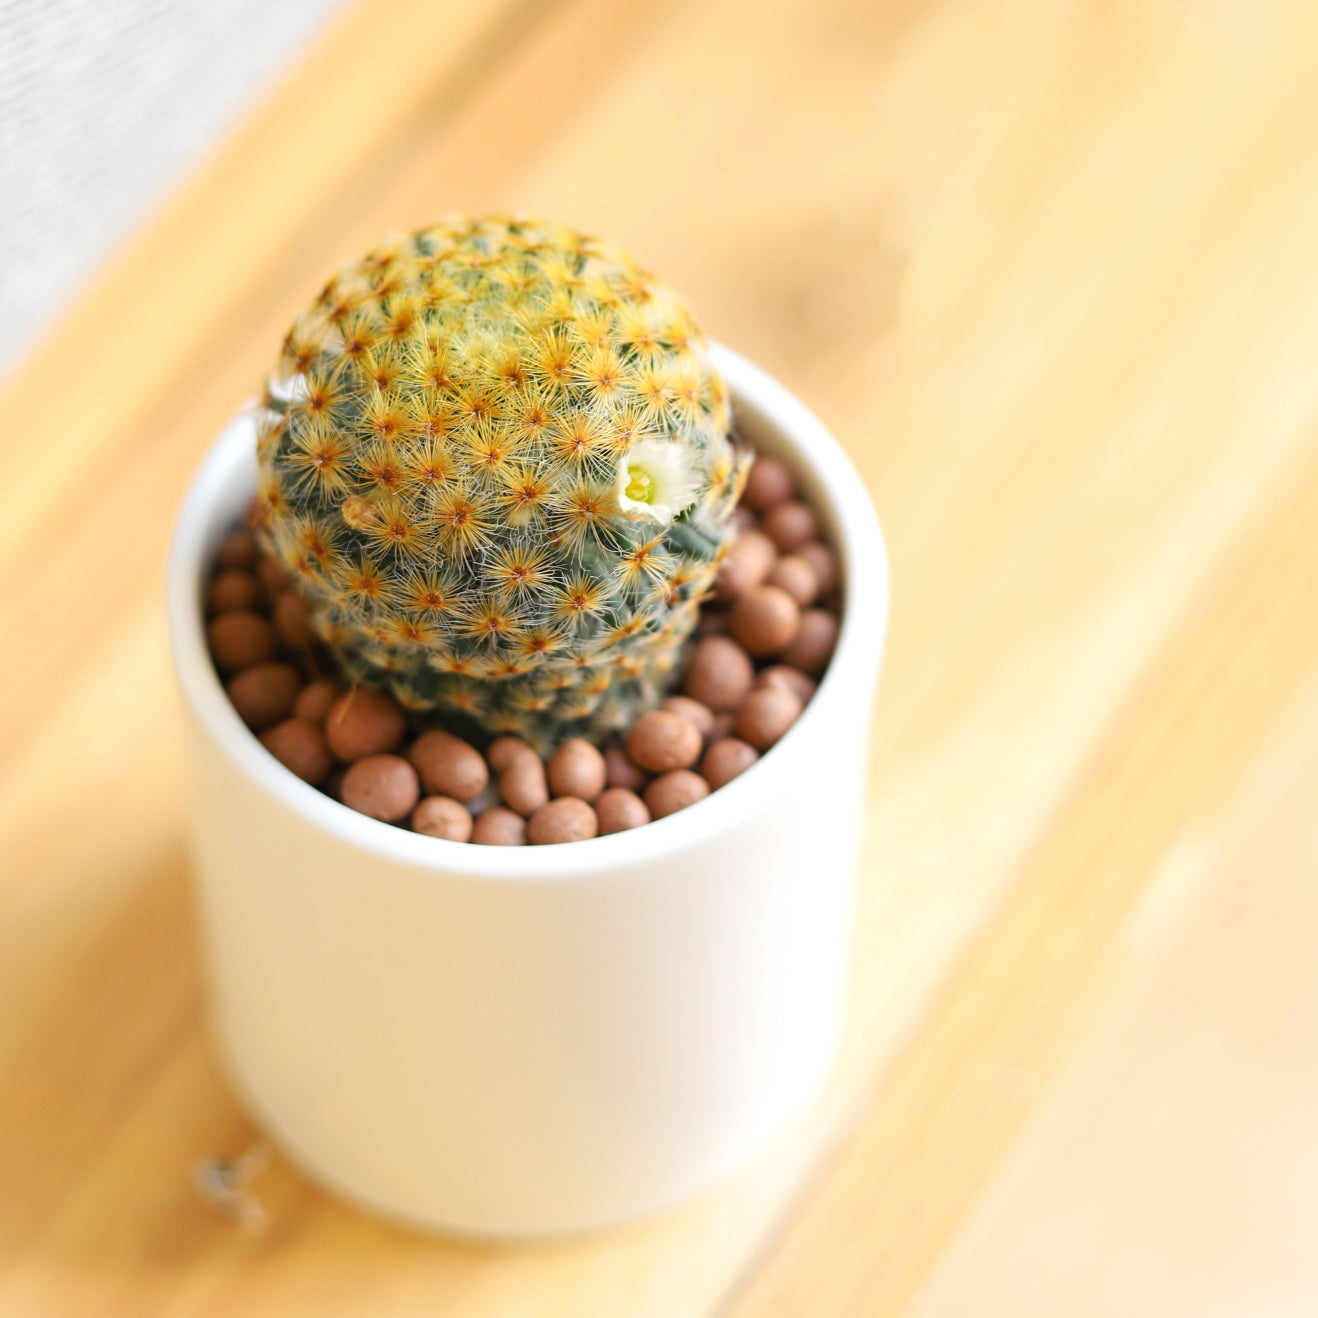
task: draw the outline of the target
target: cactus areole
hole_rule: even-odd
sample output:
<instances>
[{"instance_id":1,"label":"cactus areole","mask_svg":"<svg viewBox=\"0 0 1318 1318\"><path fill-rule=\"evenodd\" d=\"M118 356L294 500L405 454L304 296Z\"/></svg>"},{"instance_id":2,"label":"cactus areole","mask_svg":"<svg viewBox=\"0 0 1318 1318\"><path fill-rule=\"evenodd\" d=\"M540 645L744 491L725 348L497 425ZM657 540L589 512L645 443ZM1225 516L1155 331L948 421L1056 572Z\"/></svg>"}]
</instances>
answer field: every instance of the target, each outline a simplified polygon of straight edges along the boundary
<instances>
[{"instance_id":1,"label":"cactus areole","mask_svg":"<svg viewBox=\"0 0 1318 1318\"><path fill-rule=\"evenodd\" d=\"M731 518L751 457L730 439L727 393L684 303L619 250L557 224L489 217L453 220L389 240L338 272L289 332L258 417L260 536L292 573L345 677L391 691L405 707L472 731L517 734L543 750L571 735L600 737L662 699L732 531Z\"/></svg>"}]
</instances>

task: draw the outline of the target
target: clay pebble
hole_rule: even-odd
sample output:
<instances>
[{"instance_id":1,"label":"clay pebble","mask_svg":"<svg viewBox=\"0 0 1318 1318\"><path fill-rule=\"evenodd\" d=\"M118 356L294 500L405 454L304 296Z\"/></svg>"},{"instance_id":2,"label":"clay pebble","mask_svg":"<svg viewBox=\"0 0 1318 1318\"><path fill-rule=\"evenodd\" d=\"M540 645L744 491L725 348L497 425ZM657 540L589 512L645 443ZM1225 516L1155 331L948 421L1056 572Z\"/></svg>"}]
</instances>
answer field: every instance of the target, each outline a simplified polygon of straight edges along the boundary
<instances>
[{"instance_id":1,"label":"clay pebble","mask_svg":"<svg viewBox=\"0 0 1318 1318\"><path fill-rule=\"evenodd\" d=\"M295 775L314 786L322 783L331 769L333 758L321 727L318 723L295 717L278 723L260 734L260 741L270 753Z\"/></svg>"},{"instance_id":2,"label":"clay pebble","mask_svg":"<svg viewBox=\"0 0 1318 1318\"><path fill-rule=\"evenodd\" d=\"M318 679L306 685L298 696L294 708L295 717L320 723L324 722L332 705L341 693L341 689L333 679Z\"/></svg>"},{"instance_id":3,"label":"clay pebble","mask_svg":"<svg viewBox=\"0 0 1318 1318\"><path fill-rule=\"evenodd\" d=\"M549 790L554 797L575 797L585 801L592 801L604 790L607 780L607 767L603 754L593 745L583 738L571 738L558 747L547 762L546 771Z\"/></svg>"},{"instance_id":4,"label":"clay pebble","mask_svg":"<svg viewBox=\"0 0 1318 1318\"><path fill-rule=\"evenodd\" d=\"M762 521L762 531L779 550L785 553L790 552L817 538L819 530L818 519L809 505L799 500L788 500L777 504L766 513Z\"/></svg>"},{"instance_id":5,"label":"clay pebble","mask_svg":"<svg viewBox=\"0 0 1318 1318\"><path fill-rule=\"evenodd\" d=\"M441 795L430 795L420 800L412 812L411 823L415 832L456 842L468 842L472 836L474 826L472 816L465 806L457 800Z\"/></svg>"},{"instance_id":6,"label":"clay pebble","mask_svg":"<svg viewBox=\"0 0 1318 1318\"><path fill-rule=\"evenodd\" d=\"M640 716L628 731L627 752L630 759L642 768L658 773L689 767L696 762L701 750L702 737L693 724L679 715L666 710L653 710Z\"/></svg>"},{"instance_id":7,"label":"clay pebble","mask_svg":"<svg viewBox=\"0 0 1318 1318\"><path fill-rule=\"evenodd\" d=\"M742 504L757 513L762 513L775 505L790 499L795 492L795 480L789 468L779 459L766 455L756 457L750 468L742 498Z\"/></svg>"},{"instance_id":8,"label":"clay pebble","mask_svg":"<svg viewBox=\"0 0 1318 1318\"><path fill-rule=\"evenodd\" d=\"M799 608L806 608L815 602L820 592L819 579L815 569L808 559L797 553L789 553L777 559L766 578L766 584L783 590L792 598Z\"/></svg>"},{"instance_id":9,"label":"clay pebble","mask_svg":"<svg viewBox=\"0 0 1318 1318\"><path fill-rule=\"evenodd\" d=\"M235 568L220 571L212 581L207 593L207 606L212 615L236 611L251 611L259 605L260 589L256 577L247 571Z\"/></svg>"},{"instance_id":10,"label":"clay pebble","mask_svg":"<svg viewBox=\"0 0 1318 1318\"><path fill-rule=\"evenodd\" d=\"M812 541L799 547L793 552L808 562L815 572L818 582L819 595L824 596L829 595L838 587L840 580L840 571L837 558L833 551L819 541Z\"/></svg>"},{"instance_id":11,"label":"clay pebble","mask_svg":"<svg viewBox=\"0 0 1318 1318\"><path fill-rule=\"evenodd\" d=\"M494 805L488 808L474 820L471 842L482 845L513 846L526 844L526 821L514 811L503 806Z\"/></svg>"},{"instance_id":12,"label":"clay pebble","mask_svg":"<svg viewBox=\"0 0 1318 1318\"><path fill-rule=\"evenodd\" d=\"M821 675L828 663L835 647L839 630L839 622L836 616L826 609L806 609L802 614L797 634L780 655L784 663L812 675Z\"/></svg>"},{"instance_id":13,"label":"clay pebble","mask_svg":"<svg viewBox=\"0 0 1318 1318\"><path fill-rule=\"evenodd\" d=\"M759 757L758 751L748 742L736 737L726 737L710 745L701 760L700 773L712 790L717 790L749 768Z\"/></svg>"},{"instance_id":14,"label":"clay pebble","mask_svg":"<svg viewBox=\"0 0 1318 1318\"><path fill-rule=\"evenodd\" d=\"M742 593L733 603L730 620L731 635L751 656L762 658L780 653L792 642L800 625L801 612L793 598L784 590L774 585L762 584Z\"/></svg>"},{"instance_id":15,"label":"clay pebble","mask_svg":"<svg viewBox=\"0 0 1318 1318\"><path fill-rule=\"evenodd\" d=\"M216 556L216 564L220 569L240 568L245 569L254 567L258 562L259 549L254 536L249 529L237 529L228 535L221 544Z\"/></svg>"},{"instance_id":16,"label":"clay pebble","mask_svg":"<svg viewBox=\"0 0 1318 1318\"><path fill-rule=\"evenodd\" d=\"M703 777L689 769L673 769L659 776L646 787L643 801L655 819L665 817L686 808L709 794L710 788Z\"/></svg>"},{"instance_id":17,"label":"clay pebble","mask_svg":"<svg viewBox=\"0 0 1318 1318\"><path fill-rule=\"evenodd\" d=\"M315 645L318 639L310 621L310 610L302 597L293 590L286 590L277 597L273 617L277 634L286 645L294 649L309 649Z\"/></svg>"},{"instance_id":18,"label":"clay pebble","mask_svg":"<svg viewBox=\"0 0 1318 1318\"><path fill-rule=\"evenodd\" d=\"M254 665L244 669L231 679L226 688L229 698L238 714L250 728L259 731L287 718L292 714L296 700L302 686L302 680L296 669L287 663L268 662Z\"/></svg>"},{"instance_id":19,"label":"clay pebble","mask_svg":"<svg viewBox=\"0 0 1318 1318\"><path fill-rule=\"evenodd\" d=\"M622 787L609 787L594 802L600 835L605 835L628 830L650 822L651 818L649 809L635 791Z\"/></svg>"},{"instance_id":20,"label":"clay pebble","mask_svg":"<svg viewBox=\"0 0 1318 1318\"><path fill-rule=\"evenodd\" d=\"M676 714L685 719L695 727L703 739L708 739L714 726L715 715L706 705L688 696L677 695L666 698L660 705L660 709Z\"/></svg>"},{"instance_id":21,"label":"clay pebble","mask_svg":"<svg viewBox=\"0 0 1318 1318\"><path fill-rule=\"evenodd\" d=\"M715 582L714 593L716 599L726 602L734 599L746 590L763 582L778 556L778 548L770 538L760 530L750 529L741 532L728 550L719 567Z\"/></svg>"},{"instance_id":22,"label":"clay pebble","mask_svg":"<svg viewBox=\"0 0 1318 1318\"><path fill-rule=\"evenodd\" d=\"M418 777L412 765L403 757L390 754L369 754L355 760L348 768L342 781L341 796L343 804L373 818L388 822L395 822L407 816L417 804L420 792Z\"/></svg>"},{"instance_id":23,"label":"clay pebble","mask_svg":"<svg viewBox=\"0 0 1318 1318\"><path fill-rule=\"evenodd\" d=\"M756 685L761 685L767 682L778 682L787 685L797 696L804 706L812 698L817 688L816 680L799 669L786 664L775 664L761 670L756 679Z\"/></svg>"},{"instance_id":24,"label":"clay pebble","mask_svg":"<svg viewBox=\"0 0 1318 1318\"><path fill-rule=\"evenodd\" d=\"M224 673L231 673L273 659L276 651L275 630L266 618L245 609L220 614L207 625L207 638L212 656L217 667Z\"/></svg>"},{"instance_id":25,"label":"clay pebble","mask_svg":"<svg viewBox=\"0 0 1318 1318\"><path fill-rule=\"evenodd\" d=\"M408 749L407 756L417 770L425 791L440 797L450 797L462 803L477 798L489 783L489 772L485 758L470 744L442 730L431 730L422 734Z\"/></svg>"},{"instance_id":26,"label":"clay pebble","mask_svg":"<svg viewBox=\"0 0 1318 1318\"><path fill-rule=\"evenodd\" d=\"M802 703L793 691L785 684L770 682L756 687L749 693L738 710L734 724L736 734L762 752L771 748L791 726L802 711Z\"/></svg>"},{"instance_id":27,"label":"clay pebble","mask_svg":"<svg viewBox=\"0 0 1318 1318\"><path fill-rule=\"evenodd\" d=\"M589 839L598 835L598 821L594 810L585 800L571 796L561 796L538 807L527 820L527 841L534 845L555 844Z\"/></svg>"},{"instance_id":28,"label":"clay pebble","mask_svg":"<svg viewBox=\"0 0 1318 1318\"><path fill-rule=\"evenodd\" d=\"M754 668L751 658L741 646L730 637L710 636L698 641L692 652L684 681L684 693L716 713L734 711L752 687L754 680Z\"/></svg>"},{"instance_id":29,"label":"clay pebble","mask_svg":"<svg viewBox=\"0 0 1318 1318\"><path fill-rule=\"evenodd\" d=\"M505 735L495 739L488 748L485 757L489 767L495 774L502 774L518 758L525 756L537 757L535 751L523 741L513 736Z\"/></svg>"},{"instance_id":30,"label":"clay pebble","mask_svg":"<svg viewBox=\"0 0 1318 1318\"><path fill-rule=\"evenodd\" d=\"M403 712L390 695L370 687L359 687L338 697L329 708L325 722L326 733L330 747L339 759L350 761L394 750L402 740L407 726Z\"/></svg>"},{"instance_id":31,"label":"clay pebble","mask_svg":"<svg viewBox=\"0 0 1318 1318\"><path fill-rule=\"evenodd\" d=\"M523 817L528 817L550 799L544 762L528 748L528 755L516 755L499 776L499 791L504 802Z\"/></svg>"}]
</instances>

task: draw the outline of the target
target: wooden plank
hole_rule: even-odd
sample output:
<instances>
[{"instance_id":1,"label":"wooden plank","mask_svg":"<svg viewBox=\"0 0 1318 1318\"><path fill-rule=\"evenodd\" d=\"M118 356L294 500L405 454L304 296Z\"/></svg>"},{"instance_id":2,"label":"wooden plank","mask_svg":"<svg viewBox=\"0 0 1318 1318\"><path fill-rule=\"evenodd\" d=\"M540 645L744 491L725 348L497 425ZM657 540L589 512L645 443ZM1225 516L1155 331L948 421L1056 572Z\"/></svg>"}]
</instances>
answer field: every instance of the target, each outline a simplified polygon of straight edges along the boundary
<instances>
[{"instance_id":1,"label":"wooden plank","mask_svg":"<svg viewBox=\"0 0 1318 1318\"><path fill-rule=\"evenodd\" d=\"M991 1311L1027 1318L1064 1311L1075 1318L1124 1312L1250 1314L1313 1312L1318 1306L1318 1256L1313 1247L1318 1208L1318 983L1314 970L1314 934L1318 926L1318 831L1312 814L1318 769L1318 693L1305 692L1227 810L1141 905L1130 946L1122 947L1119 989L1106 994L1101 1019L1028 1126L909 1311L920 1318Z\"/></svg>"},{"instance_id":2,"label":"wooden plank","mask_svg":"<svg viewBox=\"0 0 1318 1318\"><path fill-rule=\"evenodd\" d=\"M885 1083L873 1111L732 1312L738 1318L801 1313L874 1316L902 1313L1012 1140L1031 1118L1034 1104L1107 991L1130 930L1142 917L1141 900L1182 856L1187 837L1209 834L1234 807L1237 785L1291 712L1297 693L1318 680L1318 618L1310 605L1318 585L1318 538L1311 533L1318 506L1318 465L1313 460L1279 513L1265 520L1236 562L1224 568L1193 619L1137 692L1020 875L1012 897L950 985L916 1041ZM1318 825L1310 815L1302 823L1318 846ZM1229 836L1218 844L1230 854L1235 844Z\"/></svg>"},{"instance_id":3,"label":"wooden plank","mask_svg":"<svg viewBox=\"0 0 1318 1318\"><path fill-rule=\"evenodd\" d=\"M947 1203L886 1236L901 1267L884 1303L907 1296L1011 1134L1020 1108L992 1122L966 1168L943 1154L925 1102L962 1065L984 1065L968 1022L1001 1008L1003 1038L1048 1058L1068 1027L1030 1016L1030 938L1100 948L1131 893L1104 888L1098 910L1047 886L1046 854L1079 890L1108 812L1138 797L1160 828L1191 800L1212 805L1241 761L1228 746L1177 741L1170 713L1151 752L1132 709L1173 710L1187 655L1244 553L1259 552L1293 488L1308 489L1318 341L1318 119L1310 58L1316 18L1300 4L1224 5L1192 21L1172 0L1078 8L1064 0L967 0L963 3L619 6L569 2L503 41L474 36L480 72L462 82L397 49L416 9L361 5L294 81L297 97L259 112L232 151L194 184L221 213L170 210L126 281L113 272L0 404L0 433L48 438L10 447L16 497L0 571L0 1154L0 1309L12 1313L409 1313L626 1315L710 1312L766 1255L821 1163L903 1048L929 1038L933 1061L905 1063L875 1112L901 1162L846 1162L745 1304L842 1302L874 1238L836 1205ZM194 1154L239 1147L248 1134L209 1061L181 843L179 753L158 602L164 539L188 471L327 268L389 227L491 205L555 214L617 238L688 291L708 327L798 388L838 431L876 495L893 550L895 613L880 719L848 1051L830 1093L803 1130L766 1163L687 1210L587 1241L503 1251L416 1240L336 1208L277 1166L262 1182L271 1228L253 1239L203 1215L186 1183ZM314 153L271 224L240 228L212 270L206 244L224 241L223 197L262 198L274 176L267 144L354 105L344 92L361 67L394 86L351 160ZM1298 671L1291 634L1267 613L1254 662L1277 702ZM1254 737L1282 706L1251 703L1233 669L1201 682ZM59 352L106 344L110 363L82 398L60 389ZM1084 1013L1102 950L1056 984L1057 1010ZM212 297L185 298L188 263L202 264ZM987 951L933 997L973 938ZM1104 766L1131 761L1114 788Z\"/></svg>"}]
</instances>

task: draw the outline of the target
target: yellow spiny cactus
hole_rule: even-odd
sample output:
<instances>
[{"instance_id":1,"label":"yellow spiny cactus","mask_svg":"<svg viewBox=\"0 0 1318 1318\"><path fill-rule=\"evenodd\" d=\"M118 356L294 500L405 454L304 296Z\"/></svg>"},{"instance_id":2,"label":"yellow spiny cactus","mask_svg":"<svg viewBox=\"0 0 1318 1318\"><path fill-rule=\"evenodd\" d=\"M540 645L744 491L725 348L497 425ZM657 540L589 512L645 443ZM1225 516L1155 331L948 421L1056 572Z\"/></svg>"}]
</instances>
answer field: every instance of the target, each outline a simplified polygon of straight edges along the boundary
<instances>
[{"instance_id":1,"label":"yellow spiny cactus","mask_svg":"<svg viewBox=\"0 0 1318 1318\"><path fill-rule=\"evenodd\" d=\"M731 532L730 520L750 458L730 442L727 394L686 308L672 292L614 248L555 224L489 217L455 220L393 238L338 272L289 332L259 416L260 499L265 543L296 575L320 631L348 677L389 688L405 706L494 733L513 732L544 748L565 737L617 728L661 697Z\"/></svg>"}]
</instances>

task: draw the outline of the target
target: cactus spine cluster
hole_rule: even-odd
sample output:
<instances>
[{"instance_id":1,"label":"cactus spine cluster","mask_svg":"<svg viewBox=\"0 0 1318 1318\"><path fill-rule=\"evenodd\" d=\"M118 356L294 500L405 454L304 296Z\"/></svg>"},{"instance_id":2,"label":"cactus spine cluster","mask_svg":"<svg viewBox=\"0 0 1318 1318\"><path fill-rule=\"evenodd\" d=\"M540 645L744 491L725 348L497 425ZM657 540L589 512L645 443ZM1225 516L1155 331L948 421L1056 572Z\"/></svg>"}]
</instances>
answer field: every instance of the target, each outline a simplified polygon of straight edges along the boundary
<instances>
[{"instance_id":1,"label":"cactus spine cluster","mask_svg":"<svg viewBox=\"0 0 1318 1318\"><path fill-rule=\"evenodd\" d=\"M320 631L347 677L390 689L405 707L491 734L512 732L544 748L570 735L602 735L661 698L726 545L748 458L730 440L727 394L688 311L672 292L614 248L558 225L492 217L450 222L393 238L337 273L289 332L257 418L262 538L296 577Z\"/></svg>"}]
</instances>

